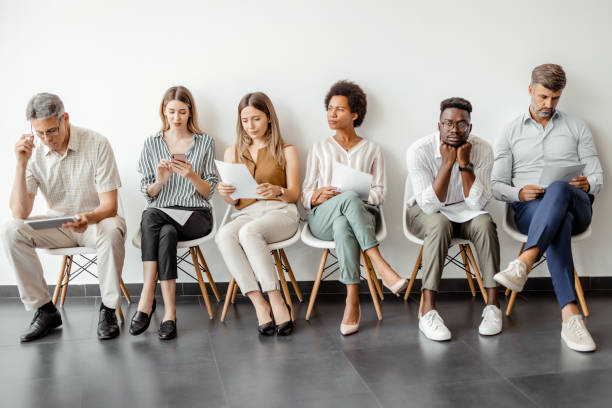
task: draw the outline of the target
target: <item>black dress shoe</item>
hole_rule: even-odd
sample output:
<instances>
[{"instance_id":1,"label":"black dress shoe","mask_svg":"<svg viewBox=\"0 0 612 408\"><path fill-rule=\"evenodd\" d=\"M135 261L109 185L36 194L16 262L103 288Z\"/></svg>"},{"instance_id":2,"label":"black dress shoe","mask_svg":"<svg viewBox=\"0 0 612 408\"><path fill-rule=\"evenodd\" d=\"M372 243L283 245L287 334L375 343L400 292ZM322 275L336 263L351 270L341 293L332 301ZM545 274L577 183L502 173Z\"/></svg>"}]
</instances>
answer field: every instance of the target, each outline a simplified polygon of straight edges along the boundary
<instances>
[{"instance_id":1,"label":"black dress shoe","mask_svg":"<svg viewBox=\"0 0 612 408\"><path fill-rule=\"evenodd\" d=\"M268 336L274 335L276 330L274 320L272 314L272 312L270 312L270 316L271 320L268 322L261 325L258 325L258 331L261 335Z\"/></svg>"},{"instance_id":2,"label":"black dress shoe","mask_svg":"<svg viewBox=\"0 0 612 408\"><path fill-rule=\"evenodd\" d=\"M52 330L62 324L61 314L57 310L54 312L48 312L41 309L37 310L29 327L25 332L21 334L20 339L21 342L27 342L35 340L45 336Z\"/></svg>"},{"instance_id":3,"label":"black dress shoe","mask_svg":"<svg viewBox=\"0 0 612 408\"><path fill-rule=\"evenodd\" d=\"M134 335L138 335L146 331L150 324L151 319L152 315L155 311L156 307L156 300L154 299L152 307L151 313L147 315L146 313L140 311L136 311L133 316L131 320L129 330L130 334Z\"/></svg>"},{"instance_id":4,"label":"black dress shoe","mask_svg":"<svg viewBox=\"0 0 612 408\"><path fill-rule=\"evenodd\" d=\"M168 320L161 323L160 326L158 334L160 339L163 340L168 340L173 339L177 336L177 332L176 321L170 320Z\"/></svg>"},{"instance_id":5,"label":"black dress shoe","mask_svg":"<svg viewBox=\"0 0 612 408\"><path fill-rule=\"evenodd\" d=\"M102 308L99 313L99 320L97 330L97 334L99 339L104 340L111 339L117 337L120 333L115 311L106 308Z\"/></svg>"}]
</instances>

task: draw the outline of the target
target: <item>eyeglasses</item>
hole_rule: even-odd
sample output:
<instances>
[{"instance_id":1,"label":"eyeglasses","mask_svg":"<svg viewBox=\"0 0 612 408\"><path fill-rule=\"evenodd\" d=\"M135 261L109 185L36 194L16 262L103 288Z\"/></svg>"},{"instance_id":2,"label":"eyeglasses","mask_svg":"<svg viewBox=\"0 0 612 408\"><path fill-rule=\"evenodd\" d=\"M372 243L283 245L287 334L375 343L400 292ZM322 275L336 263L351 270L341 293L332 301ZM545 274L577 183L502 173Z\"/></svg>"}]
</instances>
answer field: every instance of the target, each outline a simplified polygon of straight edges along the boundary
<instances>
[{"instance_id":1,"label":"eyeglasses","mask_svg":"<svg viewBox=\"0 0 612 408\"><path fill-rule=\"evenodd\" d=\"M441 123L442 127L447 131L453 130L451 129L456 126L458 131L462 132L466 131L469 126L469 122L465 121L451 122L453 121L444 121L442 122Z\"/></svg>"},{"instance_id":2,"label":"eyeglasses","mask_svg":"<svg viewBox=\"0 0 612 408\"><path fill-rule=\"evenodd\" d=\"M60 127L62 119L61 117L59 120L58 126L47 130L45 131L34 131L30 124L32 134L36 134L39 137L50 137L57 136L60 132Z\"/></svg>"}]
</instances>

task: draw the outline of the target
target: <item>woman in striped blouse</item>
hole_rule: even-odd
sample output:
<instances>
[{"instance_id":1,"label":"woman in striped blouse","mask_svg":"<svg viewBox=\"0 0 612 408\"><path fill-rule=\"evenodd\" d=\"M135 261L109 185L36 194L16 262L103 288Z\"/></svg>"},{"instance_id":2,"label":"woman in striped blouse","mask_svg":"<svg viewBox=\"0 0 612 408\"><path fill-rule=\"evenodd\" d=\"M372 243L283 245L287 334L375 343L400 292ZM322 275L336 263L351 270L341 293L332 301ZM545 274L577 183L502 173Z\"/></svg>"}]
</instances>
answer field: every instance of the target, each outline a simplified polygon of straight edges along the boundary
<instances>
[{"instance_id":1,"label":"woman in striped blouse","mask_svg":"<svg viewBox=\"0 0 612 408\"><path fill-rule=\"evenodd\" d=\"M407 281L399 276L382 257L375 237L376 217L379 213L378 206L384 202L386 184L383 158L380 147L368 139L358 136L355 130L362 122L366 113L366 95L358 85L347 81L339 81L332 86L325 99L329 127L336 132L334 136L326 138L313 146L308 157L306 175L303 186L302 202L305 208L311 210L308 216L309 228L314 236L323 240L334 241L340 269L340 281L347 285L347 299L340 330L343 335L355 333L359 328L360 313L358 292L360 280L360 250L364 251L382 277L383 284L396 294L407 286ZM337 186L331 186L334 161L373 175L367 203L362 201L355 192L349 191L340 193Z\"/></svg>"},{"instance_id":2,"label":"woman in striped blouse","mask_svg":"<svg viewBox=\"0 0 612 408\"><path fill-rule=\"evenodd\" d=\"M170 339L177 336L176 323L175 292L177 274L176 251L177 241L197 239L208 234L212 228L212 215L209 201L217 181L214 165L214 139L201 131L197 122L197 113L193 97L186 87L177 86L166 90L160 108L162 130L145 140L137 169L142 175L141 190L147 202L147 209L143 212L141 222L141 244L144 278L143 288L137 310L131 321L130 334L137 335L146 330L156 306L154 295L157 277L159 277L164 304L164 315L158 332L160 339ZM191 215L184 223L177 221L166 209L190 211Z\"/></svg>"}]
</instances>

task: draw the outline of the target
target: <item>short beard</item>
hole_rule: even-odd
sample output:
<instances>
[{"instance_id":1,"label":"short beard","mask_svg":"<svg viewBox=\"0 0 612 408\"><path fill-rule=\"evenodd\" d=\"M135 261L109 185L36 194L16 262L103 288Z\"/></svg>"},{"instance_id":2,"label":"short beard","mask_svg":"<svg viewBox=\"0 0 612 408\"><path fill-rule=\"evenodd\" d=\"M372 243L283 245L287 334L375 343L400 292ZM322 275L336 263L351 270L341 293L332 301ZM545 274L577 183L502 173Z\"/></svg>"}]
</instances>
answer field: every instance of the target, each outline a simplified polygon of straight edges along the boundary
<instances>
[{"instance_id":1,"label":"short beard","mask_svg":"<svg viewBox=\"0 0 612 408\"><path fill-rule=\"evenodd\" d=\"M545 113L540 111L536 106L532 105L532 108L535 113L538 117L543 118L543 119L551 117L555 111L553 108L550 113Z\"/></svg>"}]
</instances>

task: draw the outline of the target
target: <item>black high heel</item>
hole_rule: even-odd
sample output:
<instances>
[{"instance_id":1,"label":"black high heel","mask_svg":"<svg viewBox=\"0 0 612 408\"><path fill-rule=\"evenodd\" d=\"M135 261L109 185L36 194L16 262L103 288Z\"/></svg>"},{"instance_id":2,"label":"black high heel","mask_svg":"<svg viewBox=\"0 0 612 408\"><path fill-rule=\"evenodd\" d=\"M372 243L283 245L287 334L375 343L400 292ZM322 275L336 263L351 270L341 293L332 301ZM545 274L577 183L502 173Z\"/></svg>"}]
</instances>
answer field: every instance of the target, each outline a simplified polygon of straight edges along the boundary
<instances>
[{"instance_id":1,"label":"black high heel","mask_svg":"<svg viewBox=\"0 0 612 408\"><path fill-rule=\"evenodd\" d=\"M268 322L262 325L258 325L258 332L262 335L266 336L270 336L274 334L276 329L274 320L271 310L270 313L271 321Z\"/></svg>"},{"instance_id":2,"label":"black high heel","mask_svg":"<svg viewBox=\"0 0 612 408\"><path fill-rule=\"evenodd\" d=\"M151 313L147 315L146 313L138 311L135 312L131 320L130 325L129 332L133 335L138 335L146 331L150 324L151 319L152 315L155 311L156 307L156 300L154 297Z\"/></svg>"},{"instance_id":3,"label":"black high heel","mask_svg":"<svg viewBox=\"0 0 612 408\"><path fill-rule=\"evenodd\" d=\"M289 316L289 320L285 322L275 326L276 332L277 335L282 336L287 336L291 334L292 333L295 326L293 321L291 317L291 310L288 304L285 302Z\"/></svg>"}]
</instances>

